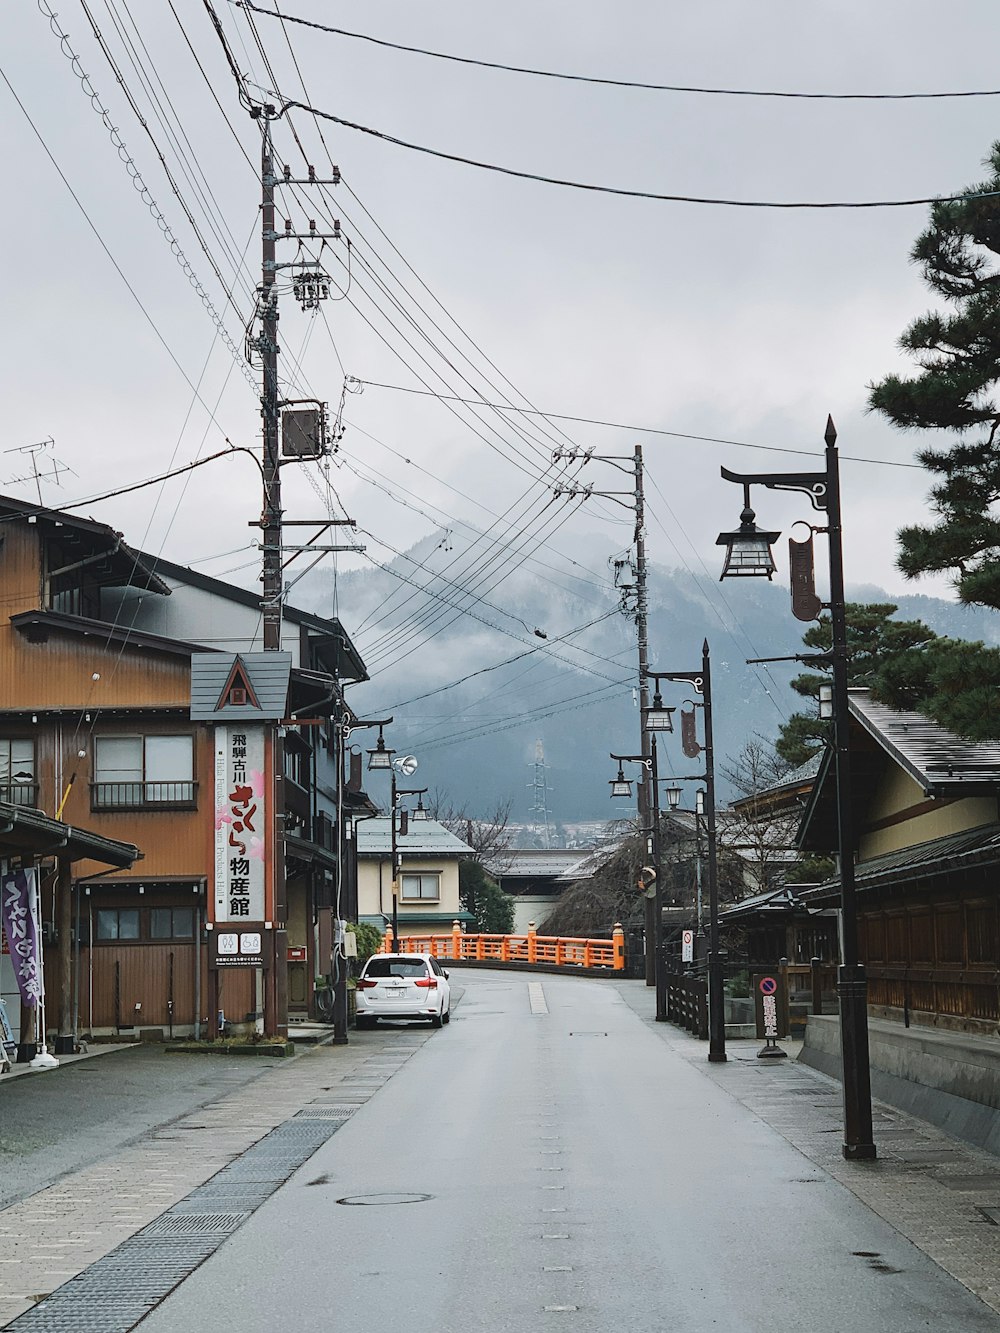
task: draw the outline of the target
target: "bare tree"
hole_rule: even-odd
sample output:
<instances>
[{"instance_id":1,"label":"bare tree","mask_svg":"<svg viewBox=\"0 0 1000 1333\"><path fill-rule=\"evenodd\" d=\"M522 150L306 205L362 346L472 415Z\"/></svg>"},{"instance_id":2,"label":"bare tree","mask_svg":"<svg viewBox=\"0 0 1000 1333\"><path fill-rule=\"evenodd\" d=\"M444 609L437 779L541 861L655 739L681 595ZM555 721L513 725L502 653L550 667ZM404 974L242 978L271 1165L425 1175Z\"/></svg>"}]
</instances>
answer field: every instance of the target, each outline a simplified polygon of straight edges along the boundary
<instances>
[{"instance_id":1,"label":"bare tree","mask_svg":"<svg viewBox=\"0 0 1000 1333\"><path fill-rule=\"evenodd\" d=\"M498 801L494 808L485 815L479 816L471 814L467 805L455 806L447 794L436 788L428 797L428 813L452 833L473 848L477 859L495 878L509 871L513 863L512 848L513 835L509 827L512 798Z\"/></svg>"},{"instance_id":2,"label":"bare tree","mask_svg":"<svg viewBox=\"0 0 1000 1333\"><path fill-rule=\"evenodd\" d=\"M795 840L801 809L794 792L788 791L786 782L793 769L763 737L751 736L733 763L722 766L722 772L739 794L719 823L719 845L742 863L746 895L764 892L781 881L789 864L794 861Z\"/></svg>"}]
</instances>

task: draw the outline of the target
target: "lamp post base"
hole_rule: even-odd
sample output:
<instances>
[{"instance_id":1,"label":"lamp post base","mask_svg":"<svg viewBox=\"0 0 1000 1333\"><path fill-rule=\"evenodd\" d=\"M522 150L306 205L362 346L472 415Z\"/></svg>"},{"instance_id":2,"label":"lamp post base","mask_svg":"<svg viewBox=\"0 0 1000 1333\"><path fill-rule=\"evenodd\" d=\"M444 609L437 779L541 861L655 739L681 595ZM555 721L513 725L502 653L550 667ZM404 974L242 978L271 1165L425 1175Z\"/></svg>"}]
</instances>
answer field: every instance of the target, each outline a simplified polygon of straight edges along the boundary
<instances>
[{"instance_id":1,"label":"lamp post base","mask_svg":"<svg viewBox=\"0 0 1000 1333\"><path fill-rule=\"evenodd\" d=\"M724 983L726 952L721 949L708 952L709 1051L708 1062L721 1063L727 1061L725 1037L725 1000Z\"/></svg>"},{"instance_id":2,"label":"lamp post base","mask_svg":"<svg viewBox=\"0 0 1000 1333\"><path fill-rule=\"evenodd\" d=\"M867 1000L867 979L862 964L852 964L839 967L837 989L839 1000L843 1071L844 1125L843 1156L848 1160L875 1160L877 1153L873 1138Z\"/></svg>"}]
</instances>

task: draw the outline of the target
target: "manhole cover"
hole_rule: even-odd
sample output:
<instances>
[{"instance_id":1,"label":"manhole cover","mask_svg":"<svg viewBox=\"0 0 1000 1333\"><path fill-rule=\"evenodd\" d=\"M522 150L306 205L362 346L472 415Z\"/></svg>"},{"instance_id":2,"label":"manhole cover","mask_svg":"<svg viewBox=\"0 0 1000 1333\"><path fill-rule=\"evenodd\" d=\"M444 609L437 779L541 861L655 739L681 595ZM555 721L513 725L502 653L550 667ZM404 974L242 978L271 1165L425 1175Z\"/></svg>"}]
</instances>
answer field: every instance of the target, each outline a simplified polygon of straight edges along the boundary
<instances>
[{"instance_id":1,"label":"manhole cover","mask_svg":"<svg viewBox=\"0 0 1000 1333\"><path fill-rule=\"evenodd\" d=\"M434 1197L430 1194L421 1193L382 1192L366 1195L346 1196L337 1200L338 1204L349 1206L379 1206L420 1203L428 1201Z\"/></svg>"}]
</instances>

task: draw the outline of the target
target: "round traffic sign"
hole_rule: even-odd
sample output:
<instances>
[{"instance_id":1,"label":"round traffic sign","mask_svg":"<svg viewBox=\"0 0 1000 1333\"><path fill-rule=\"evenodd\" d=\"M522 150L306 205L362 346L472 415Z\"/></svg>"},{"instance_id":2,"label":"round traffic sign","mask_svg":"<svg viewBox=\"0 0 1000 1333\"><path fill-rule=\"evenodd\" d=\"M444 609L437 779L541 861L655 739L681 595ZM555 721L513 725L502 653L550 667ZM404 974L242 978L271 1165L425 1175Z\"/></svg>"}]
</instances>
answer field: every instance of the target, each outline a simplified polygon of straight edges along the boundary
<instances>
[{"instance_id":1,"label":"round traffic sign","mask_svg":"<svg viewBox=\"0 0 1000 1333\"><path fill-rule=\"evenodd\" d=\"M778 985L776 978L769 976L764 976L759 983L759 988L762 994L767 995L775 995Z\"/></svg>"}]
</instances>

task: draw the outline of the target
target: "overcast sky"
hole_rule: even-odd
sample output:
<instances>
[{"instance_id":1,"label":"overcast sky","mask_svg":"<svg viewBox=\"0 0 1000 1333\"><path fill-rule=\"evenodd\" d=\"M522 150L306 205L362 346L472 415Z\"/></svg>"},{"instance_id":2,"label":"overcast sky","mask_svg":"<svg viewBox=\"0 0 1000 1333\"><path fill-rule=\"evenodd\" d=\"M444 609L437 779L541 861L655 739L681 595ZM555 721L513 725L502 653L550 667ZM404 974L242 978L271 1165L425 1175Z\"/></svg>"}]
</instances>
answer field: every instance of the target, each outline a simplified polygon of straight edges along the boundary
<instances>
[{"instance_id":1,"label":"overcast sky","mask_svg":"<svg viewBox=\"0 0 1000 1333\"><path fill-rule=\"evenodd\" d=\"M894 530L924 515L925 474L908 468L916 442L865 414L866 383L904 366L895 339L929 299L907 256L927 208L796 211L712 207L603 196L513 178L422 155L326 122L321 133L346 182L329 193L301 192L278 210L300 227L335 213L352 245L334 244L322 259L346 296L309 316L283 295L280 328L288 395L340 401L344 378L529 403L550 412L818 454L828 411L834 415L845 457L843 468L847 580L902 588L894 563ZM143 201L47 21L30 0L5 7L0 89L6 151L3 492L37 499L25 445L53 438L38 467L72 469L42 484L42 501L57 506L140 481L233 443L259 447L259 402ZM1000 98L912 101L818 101L690 95L571 83L448 63L291 25L286 29L312 106L417 144L534 173L638 190L752 200L888 200L953 192L974 182L1000 123ZM385 39L495 61L633 81L808 92L910 92L985 89L998 85L996 0L965 0L958 23L924 0L675 3L512 0L505 5L285 2L286 12ZM742 497L718 472L813 466L807 458L531 417L527 442L488 411L477 420L434 399L370 387L346 397L344 437L329 478L378 561L443 524L487 524L524 494L544 495L552 442L622 454L643 443L649 478L649 555L665 565L690 565L717 589L717 532L736 525ZM157 145L142 128L80 5L64 0L57 20L235 346L240 349L259 273L259 131L245 112L202 0L125 6L118 0L89 0L91 13ZM82 508L147 549L254 586L251 520L260 512L259 472L240 455L173 482ZM566 539L591 531L610 546L628 543L626 511L609 501L574 515L557 502L531 530L548 560ZM300 111L275 126L276 155L303 174L293 128L320 177L331 173L315 121ZM272 86L243 10L215 0L238 66L254 85ZM281 95L306 101L281 23L260 14L255 20ZM284 469L287 516L308 519L324 511L322 475ZM788 529L806 502L760 492L761 524ZM611 490L628 484L594 462L583 478Z\"/></svg>"}]
</instances>

